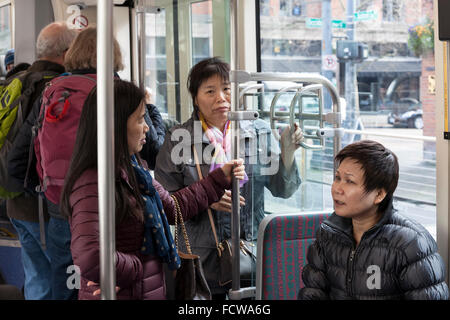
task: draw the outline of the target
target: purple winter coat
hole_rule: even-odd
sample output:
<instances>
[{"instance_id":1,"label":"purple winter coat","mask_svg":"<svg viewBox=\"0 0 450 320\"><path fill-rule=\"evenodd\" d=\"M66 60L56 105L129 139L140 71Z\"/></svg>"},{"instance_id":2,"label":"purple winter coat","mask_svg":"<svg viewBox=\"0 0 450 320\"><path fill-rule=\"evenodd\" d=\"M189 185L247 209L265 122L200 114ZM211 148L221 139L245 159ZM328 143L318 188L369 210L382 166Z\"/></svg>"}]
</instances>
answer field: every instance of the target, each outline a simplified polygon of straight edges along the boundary
<instances>
[{"instance_id":1,"label":"purple winter coat","mask_svg":"<svg viewBox=\"0 0 450 320\"><path fill-rule=\"evenodd\" d=\"M87 282L92 281L97 284L100 280L99 255L98 193L97 170L86 170L75 183L70 199L72 215L69 220L72 234L71 243L71 248L74 264L80 268L81 276L81 284L79 295L79 300L98 300L101 296L92 293L100 287L96 285L87 287ZM144 255L140 253L143 242L144 224L129 214L116 228L116 284L120 289L117 294L117 300L131 299L136 300L165 299L166 297L162 261L159 257ZM221 169L217 169L209 174L206 178L174 193L178 200L184 220L188 220L199 212L203 212L211 204L220 200L224 192L230 185ZM164 209L170 224L174 224L174 205L169 193L153 178L153 184L160 196Z\"/></svg>"}]
</instances>

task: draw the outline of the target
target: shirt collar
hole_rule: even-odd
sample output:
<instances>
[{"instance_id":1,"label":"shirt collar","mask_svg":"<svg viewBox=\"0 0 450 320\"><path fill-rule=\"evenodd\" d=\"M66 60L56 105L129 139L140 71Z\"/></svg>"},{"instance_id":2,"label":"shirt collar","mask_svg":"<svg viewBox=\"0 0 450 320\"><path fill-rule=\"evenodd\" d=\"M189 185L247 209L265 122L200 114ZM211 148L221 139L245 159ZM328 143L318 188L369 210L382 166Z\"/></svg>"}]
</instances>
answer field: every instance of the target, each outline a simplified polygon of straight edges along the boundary
<instances>
[{"instance_id":1,"label":"shirt collar","mask_svg":"<svg viewBox=\"0 0 450 320\"><path fill-rule=\"evenodd\" d=\"M346 218L339 216L334 212L324 223L332 228L343 232L349 236L353 238L353 227L351 218ZM377 230L388 222L391 218L395 211L393 207L393 200L391 199L387 208L383 214L380 220L366 232L372 233Z\"/></svg>"}]
</instances>

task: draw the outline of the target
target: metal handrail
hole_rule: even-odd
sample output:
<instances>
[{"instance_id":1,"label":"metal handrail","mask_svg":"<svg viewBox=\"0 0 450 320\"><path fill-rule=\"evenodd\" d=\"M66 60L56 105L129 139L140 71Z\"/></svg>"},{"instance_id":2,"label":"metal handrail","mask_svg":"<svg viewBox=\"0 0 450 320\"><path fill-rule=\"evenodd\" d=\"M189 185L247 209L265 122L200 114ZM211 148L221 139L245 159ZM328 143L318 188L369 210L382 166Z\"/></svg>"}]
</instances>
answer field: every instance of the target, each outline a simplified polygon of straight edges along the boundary
<instances>
[{"instance_id":1,"label":"metal handrail","mask_svg":"<svg viewBox=\"0 0 450 320\"><path fill-rule=\"evenodd\" d=\"M240 238L240 190L239 181L233 174L232 179L232 200L231 229L231 234L233 251L232 270L232 287L229 292L230 299L240 299L239 293L241 292L240 283L240 263L238 251ZM239 53L237 45L237 39L239 22L238 16L238 0L230 0L230 52L230 64L231 70L238 70L239 66ZM239 157L239 121L231 121L232 151L232 155L235 160ZM231 112L236 112L239 108L239 103L240 99L239 94L239 83L230 78L232 86L231 107Z\"/></svg>"},{"instance_id":2,"label":"metal handrail","mask_svg":"<svg viewBox=\"0 0 450 320\"><path fill-rule=\"evenodd\" d=\"M98 27L97 32L97 90L98 94L97 98L98 148L98 186L99 220L100 268L100 276L101 298L104 300L116 300L116 295L115 286L116 282L115 253L116 246L115 243L115 197L114 142L114 97L113 66L113 2L106 0L99 0L97 10Z\"/></svg>"},{"instance_id":3,"label":"metal handrail","mask_svg":"<svg viewBox=\"0 0 450 320\"><path fill-rule=\"evenodd\" d=\"M255 89L261 89L261 92L264 93L264 85L262 84L256 84L245 86L242 83L240 86L239 84L240 90L240 99L242 99L245 93L248 91Z\"/></svg>"},{"instance_id":4,"label":"metal handrail","mask_svg":"<svg viewBox=\"0 0 450 320\"><path fill-rule=\"evenodd\" d=\"M275 129L275 121L277 120L281 120L284 118L278 118L276 115L275 110L275 106L279 98L283 93L288 92L292 90L296 90L297 92L303 88L303 84L301 83L297 83L299 84L292 85L285 87L284 87L277 92L272 99L271 105L270 108L270 122L272 130L272 132L276 140L280 140L280 137L278 133ZM297 96L296 94L295 97L291 100L294 101ZM278 115L282 115L279 112ZM291 109L292 107L292 102L291 104ZM290 112L289 115L291 114Z\"/></svg>"},{"instance_id":5,"label":"metal handrail","mask_svg":"<svg viewBox=\"0 0 450 320\"><path fill-rule=\"evenodd\" d=\"M320 122L319 129L323 129L324 125L323 112L323 86L320 84L313 84L307 86L303 88L296 94L291 102L290 109L290 125L292 129L294 127L295 119L295 108L296 102L305 92L318 91L319 101L319 114L314 114L313 120L316 120ZM323 136L311 135L306 135L305 138L309 138L319 140L321 143L317 146L308 144L302 141L300 144L304 149L321 150L324 146L324 140ZM303 116L303 103L301 99L299 101L299 108L300 108L298 117L301 129L304 130L305 128L304 124L304 120L306 120Z\"/></svg>"},{"instance_id":6,"label":"metal handrail","mask_svg":"<svg viewBox=\"0 0 450 320\"><path fill-rule=\"evenodd\" d=\"M145 4L143 0L138 0L135 5L136 9L136 13L138 28L137 32L138 40L138 72L139 86L141 89L145 89L145 82L146 60L146 33L145 29L146 23L146 17Z\"/></svg>"},{"instance_id":7,"label":"metal handrail","mask_svg":"<svg viewBox=\"0 0 450 320\"><path fill-rule=\"evenodd\" d=\"M282 81L299 82L311 84L320 84L328 90L330 94L332 101L332 108L333 112L336 116L336 121L333 121L333 129L339 129L341 124L340 117L341 105L337 89L331 81L325 77L319 74L309 73L298 73L294 74L290 73L280 73L260 72L258 73L249 73L245 75L240 74L241 77L246 76L248 81ZM341 136L335 133L334 138L333 150L334 156L338 153L341 147Z\"/></svg>"},{"instance_id":8,"label":"metal handrail","mask_svg":"<svg viewBox=\"0 0 450 320\"><path fill-rule=\"evenodd\" d=\"M247 106L244 99L243 100L244 96L248 91L256 89L257 90L262 90L260 91L264 96L264 84L259 84L254 84L250 85L240 84L239 87L240 91L239 100L243 110L247 110Z\"/></svg>"}]
</instances>

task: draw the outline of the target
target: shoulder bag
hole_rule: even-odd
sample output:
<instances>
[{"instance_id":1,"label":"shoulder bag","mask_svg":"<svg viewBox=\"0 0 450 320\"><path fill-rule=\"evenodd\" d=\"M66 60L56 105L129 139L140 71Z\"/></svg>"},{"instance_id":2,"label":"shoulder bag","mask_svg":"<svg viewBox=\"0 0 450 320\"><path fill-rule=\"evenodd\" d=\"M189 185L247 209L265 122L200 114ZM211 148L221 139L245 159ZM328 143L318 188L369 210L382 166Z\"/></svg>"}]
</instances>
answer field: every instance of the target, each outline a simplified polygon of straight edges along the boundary
<instances>
[{"instance_id":1,"label":"shoulder bag","mask_svg":"<svg viewBox=\"0 0 450 320\"><path fill-rule=\"evenodd\" d=\"M209 207L208 212L209 219L216 244L217 251L219 262L219 285L222 286L228 285L232 280L232 267L233 251L231 239L226 239L219 243L215 226L211 210ZM241 286L250 286L256 270L256 257L253 252L254 244L251 242L244 239L240 239L240 245L239 249L240 259L240 279ZM195 146L193 146L194 159L196 164L197 171L200 181L203 177L198 160L198 155Z\"/></svg>"},{"instance_id":2,"label":"shoulder bag","mask_svg":"<svg viewBox=\"0 0 450 320\"><path fill-rule=\"evenodd\" d=\"M191 248L178 201L176 197L172 195L172 199L174 200L175 212L175 241L177 249L178 250L178 219L180 219L180 224L183 234L188 254L178 251L181 261L181 267L177 270L175 278L175 299L180 300L211 300L211 293L204 274L199 256L192 254Z\"/></svg>"}]
</instances>

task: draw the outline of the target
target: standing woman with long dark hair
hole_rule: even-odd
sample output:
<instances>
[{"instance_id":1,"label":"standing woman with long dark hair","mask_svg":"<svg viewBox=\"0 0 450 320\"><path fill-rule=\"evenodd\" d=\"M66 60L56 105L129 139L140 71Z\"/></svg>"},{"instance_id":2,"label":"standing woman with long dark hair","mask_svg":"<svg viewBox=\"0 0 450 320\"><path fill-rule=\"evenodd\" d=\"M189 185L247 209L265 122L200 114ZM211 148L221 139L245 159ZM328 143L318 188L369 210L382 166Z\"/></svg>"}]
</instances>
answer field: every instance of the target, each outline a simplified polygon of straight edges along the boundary
<instances>
[{"instance_id":1,"label":"standing woman with long dark hair","mask_svg":"<svg viewBox=\"0 0 450 320\"><path fill-rule=\"evenodd\" d=\"M139 158L138 153L146 142L145 137L148 127L144 120L145 110L144 93L132 83L120 80L115 80L115 128L116 222L116 249L115 256L118 299L166 299L163 269L163 263L167 263L170 269L175 270L179 267L179 257L169 227L174 220L174 203L168 192L152 178L145 162ZM80 268L81 276L81 287L79 291L79 299L100 299L100 294L98 205L97 144L97 96L95 88L86 100L81 117L71 164L66 178L61 200L61 210L69 219L72 233L71 248L74 264ZM232 171L239 180L244 177L243 160L233 160L220 169L214 171L204 180L174 194L178 200L184 220L187 220L221 198L226 188L230 186Z\"/></svg>"}]
</instances>

